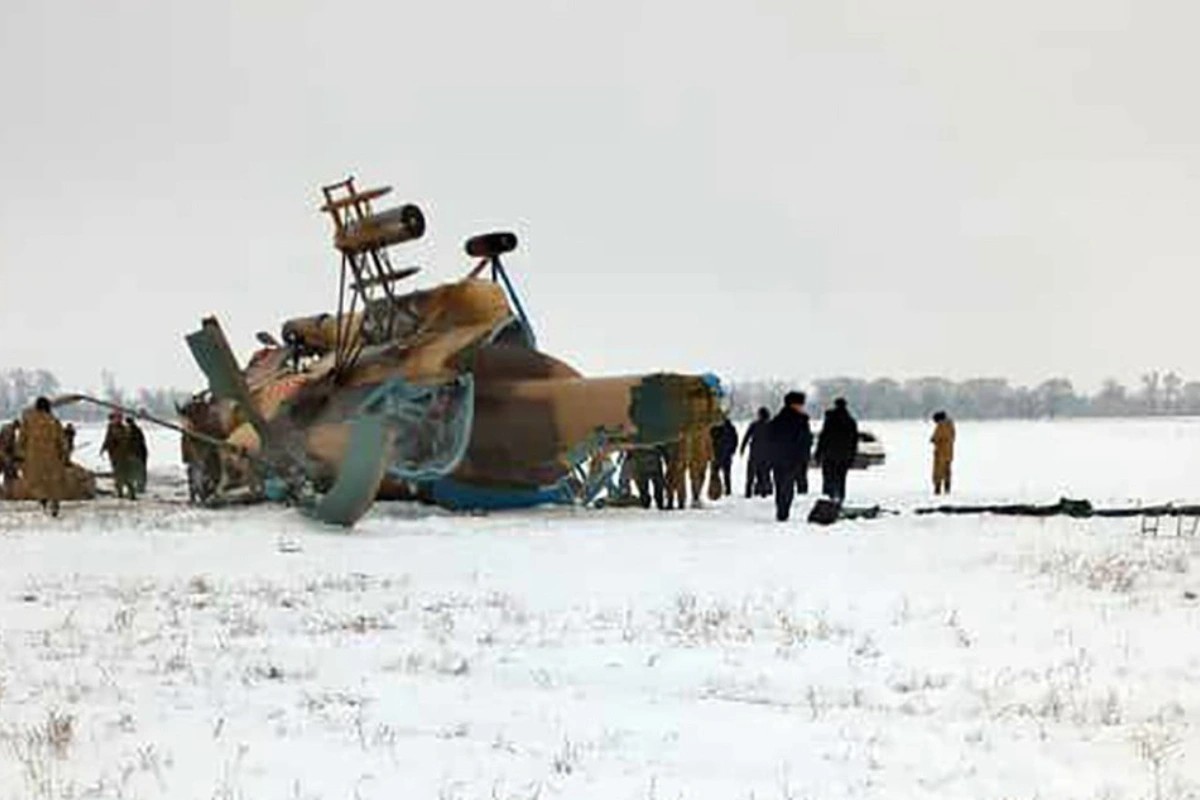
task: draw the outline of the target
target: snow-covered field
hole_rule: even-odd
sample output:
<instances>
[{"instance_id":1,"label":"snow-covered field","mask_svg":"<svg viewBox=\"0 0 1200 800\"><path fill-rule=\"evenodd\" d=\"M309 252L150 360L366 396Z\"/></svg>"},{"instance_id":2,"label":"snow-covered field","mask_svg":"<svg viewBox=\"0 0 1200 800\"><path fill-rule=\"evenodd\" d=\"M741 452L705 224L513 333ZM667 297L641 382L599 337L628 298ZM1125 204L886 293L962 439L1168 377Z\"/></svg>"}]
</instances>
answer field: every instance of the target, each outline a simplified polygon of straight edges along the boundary
<instances>
[{"instance_id":1,"label":"snow-covered field","mask_svg":"<svg viewBox=\"0 0 1200 800\"><path fill-rule=\"evenodd\" d=\"M901 514L820 529L803 523L810 497L786 526L774 523L771 502L735 498L684 512L542 510L516 514L453 516L425 507L380 504L352 533L323 529L282 508L200 511L181 506L176 437L153 435L150 501L69 504L57 521L26 505L0 506L0 799L12 798L419 798L665 800L680 798L1178 798L1200 796L1200 583L1193 574L1200 548L1191 537L1141 537L1138 521L916 516L910 510L931 502L926 424L873 424L889 452L886 466L850 476L851 503L883 505ZM960 423L955 500L1053 501L1064 495L1111 503L1200 499L1200 420ZM80 432L81 460L95 465L99 431Z\"/></svg>"}]
</instances>

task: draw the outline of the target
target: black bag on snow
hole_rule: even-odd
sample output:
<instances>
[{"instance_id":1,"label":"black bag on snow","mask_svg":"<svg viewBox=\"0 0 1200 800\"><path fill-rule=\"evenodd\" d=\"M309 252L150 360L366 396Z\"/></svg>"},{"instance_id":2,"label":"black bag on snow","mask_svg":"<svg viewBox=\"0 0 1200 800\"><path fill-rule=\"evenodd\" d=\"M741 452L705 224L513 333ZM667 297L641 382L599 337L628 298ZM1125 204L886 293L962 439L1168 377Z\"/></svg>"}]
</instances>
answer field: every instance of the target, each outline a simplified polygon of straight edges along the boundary
<instances>
[{"instance_id":1,"label":"black bag on snow","mask_svg":"<svg viewBox=\"0 0 1200 800\"><path fill-rule=\"evenodd\" d=\"M840 511L840 506L833 501L826 498L819 498L814 504L808 516L808 522L826 525L832 524L839 519Z\"/></svg>"}]
</instances>

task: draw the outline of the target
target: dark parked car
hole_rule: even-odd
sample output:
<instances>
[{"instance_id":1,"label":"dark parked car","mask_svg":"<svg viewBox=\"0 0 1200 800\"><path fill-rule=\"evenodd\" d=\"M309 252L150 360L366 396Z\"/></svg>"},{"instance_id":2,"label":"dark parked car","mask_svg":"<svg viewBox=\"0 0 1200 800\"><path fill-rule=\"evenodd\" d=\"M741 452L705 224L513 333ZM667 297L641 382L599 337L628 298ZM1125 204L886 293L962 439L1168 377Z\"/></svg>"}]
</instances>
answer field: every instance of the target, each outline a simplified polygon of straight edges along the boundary
<instances>
[{"instance_id":1,"label":"dark parked car","mask_svg":"<svg viewBox=\"0 0 1200 800\"><path fill-rule=\"evenodd\" d=\"M856 457L850 468L857 469L865 469L870 466L882 465L887 460L882 443L876 435L869 431L859 430L858 435L858 447ZM819 464L814 459L810 461L810 468L818 468ZM814 445L819 435L819 430L814 433Z\"/></svg>"}]
</instances>

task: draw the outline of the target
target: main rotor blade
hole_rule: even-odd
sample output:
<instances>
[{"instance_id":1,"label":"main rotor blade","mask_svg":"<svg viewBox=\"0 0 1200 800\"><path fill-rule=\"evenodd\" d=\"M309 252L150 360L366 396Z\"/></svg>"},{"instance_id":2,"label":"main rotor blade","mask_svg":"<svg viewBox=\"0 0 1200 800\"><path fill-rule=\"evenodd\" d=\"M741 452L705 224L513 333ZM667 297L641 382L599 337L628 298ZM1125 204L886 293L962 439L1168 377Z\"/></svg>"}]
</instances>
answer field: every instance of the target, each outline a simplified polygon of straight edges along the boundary
<instances>
[{"instance_id":1,"label":"main rotor blade","mask_svg":"<svg viewBox=\"0 0 1200 800\"><path fill-rule=\"evenodd\" d=\"M251 400L249 389L220 325L213 316L202 320L201 329L187 336L186 341L197 363L208 379L210 388L215 397L231 400L238 404L265 447L269 440L269 430L266 422Z\"/></svg>"}]
</instances>

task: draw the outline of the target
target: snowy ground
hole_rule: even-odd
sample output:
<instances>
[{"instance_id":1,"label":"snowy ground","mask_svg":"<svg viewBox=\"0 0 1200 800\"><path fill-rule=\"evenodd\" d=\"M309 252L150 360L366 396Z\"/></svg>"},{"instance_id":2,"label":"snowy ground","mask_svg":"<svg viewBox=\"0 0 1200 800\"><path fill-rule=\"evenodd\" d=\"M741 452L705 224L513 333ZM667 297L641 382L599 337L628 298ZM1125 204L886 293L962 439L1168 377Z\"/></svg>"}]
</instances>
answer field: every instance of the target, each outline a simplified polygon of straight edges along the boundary
<instances>
[{"instance_id":1,"label":"snowy ground","mask_svg":"<svg viewBox=\"0 0 1200 800\"><path fill-rule=\"evenodd\" d=\"M910 509L929 503L927 424L879 424L890 460L884 467L849 477L852 500L903 512L881 519L813 529L799 520L778 526L769 502L734 499L681 513L553 510L460 518L425 508L379 505L352 533L330 532L276 507L201 512L179 504L178 440L154 436L151 501L70 504L58 521L18 503L0 507L0 798L487 798L659 798L1179 798L1200 796L1200 583L1192 573L1200 549L1190 537L1142 538L1137 521L913 516ZM1200 420L960 424L956 500L1056 501L1061 495L1116 502L1199 500ZM98 431L80 431L81 459L94 464Z\"/></svg>"}]
</instances>

